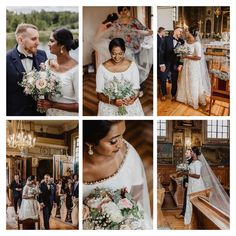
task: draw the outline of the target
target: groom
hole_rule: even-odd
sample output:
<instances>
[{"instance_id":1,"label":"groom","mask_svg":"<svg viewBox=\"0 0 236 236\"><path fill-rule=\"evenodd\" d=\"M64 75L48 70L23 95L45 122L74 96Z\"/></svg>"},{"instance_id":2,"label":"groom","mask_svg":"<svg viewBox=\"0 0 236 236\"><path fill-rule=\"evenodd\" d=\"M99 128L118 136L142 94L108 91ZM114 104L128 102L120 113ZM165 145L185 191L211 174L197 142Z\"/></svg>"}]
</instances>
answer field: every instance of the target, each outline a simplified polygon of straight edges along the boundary
<instances>
[{"instance_id":1,"label":"groom","mask_svg":"<svg viewBox=\"0 0 236 236\"><path fill-rule=\"evenodd\" d=\"M160 50L160 63L159 61L160 70L163 74L161 80L161 89L162 95L161 99L162 101L166 100L167 91L166 88L166 83L167 77L171 74L172 87L171 90L172 100L176 99L178 72L182 70L182 67L183 63L181 62L179 57L175 54L174 49L179 45L183 45L185 40L181 39L181 38L183 31L183 30L180 26L176 26L172 35L165 37L163 41L162 42Z\"/></svg>"},{"instance_id":2,"label":"groom","mask_svg":"<svg viewBox=\"0 0 236 236\"><path fill-rule=\"evenodd\" d=\"M50 175L49 174L45 174L44 177L44 179L39 186L41 193L38 200L43 211L44 226L46 230L49 229L49 222L51 214L52 209L56 204L56 190L55 183L54 185L51 181Z\"/></svg>"},{"instance_id":3,"label":"groom","mask_svg":"<svg viewBox=\"0 0 236 236\"><path fill-rule=\"evenodd\" d=\"M188 176L184 175L183 176L183 180L184 196L183 207L181 213L175 217L179 219L184 218L185 213L186 209L187 197L187 190L188 180ZM192 160L192 152L191 148L188 148L185 152L185 164L186 162L189 166L191 164Z\"/></svg>"},{"instance_id":4,"label":"groom","mask_svg":"<svg viewBox=\"0 0 236 236\"><path fill-rule=\"evenodd\" d=\"M23 89L19 84L22 81L23 73L28 73L34 68L38 70L40 69L39 64L48 60L45 52L37 49L39 45L39 35L38 30L36 26L31 24L19 24L16 29L15 34L17 44L14 48L7 52L6 62L7 64L7 116L30 116L43 115L37 112L37 108L36 103L30 95L25 95Z\"/></svg>"}]
</instances>

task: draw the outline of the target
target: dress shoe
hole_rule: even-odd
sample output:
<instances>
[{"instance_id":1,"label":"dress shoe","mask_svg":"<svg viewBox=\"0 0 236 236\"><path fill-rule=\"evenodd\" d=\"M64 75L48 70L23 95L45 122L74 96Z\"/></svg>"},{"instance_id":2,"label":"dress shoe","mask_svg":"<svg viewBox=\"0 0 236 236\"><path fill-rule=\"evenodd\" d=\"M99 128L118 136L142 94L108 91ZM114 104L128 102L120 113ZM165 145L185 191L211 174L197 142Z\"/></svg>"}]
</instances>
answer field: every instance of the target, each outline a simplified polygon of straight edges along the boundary
<instances>
[{"instance_id":1,"label":"dress shoe","mask_svg":"<svg viewBox=\"0 0 236 236\"><path fill-rule=\"evenodd\" d=\"M162 96L161 99L161 101L165 101L166 100L166 96Z\"/></svg>"},{"instance_id":2,"label":"dress shoe","mask_svg":"<svg viewBox=\"0 0 236 236\"><path fill-rule=\"evenodd\" d=\"M172 96L171 101L176 101L176 96Z\"/></svg>"}]
</instances>

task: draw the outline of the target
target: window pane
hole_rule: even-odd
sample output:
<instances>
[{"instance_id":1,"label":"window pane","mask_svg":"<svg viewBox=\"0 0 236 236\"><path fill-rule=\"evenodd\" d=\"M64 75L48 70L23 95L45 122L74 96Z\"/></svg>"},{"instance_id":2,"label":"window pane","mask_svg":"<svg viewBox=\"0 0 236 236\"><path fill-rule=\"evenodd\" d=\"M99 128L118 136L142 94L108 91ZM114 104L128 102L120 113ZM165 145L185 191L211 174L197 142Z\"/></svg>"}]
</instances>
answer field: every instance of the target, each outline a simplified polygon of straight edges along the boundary
<instances>
[{"instance_id":1,"label":"window pane","mask_svg":"<svg viewBox=\"0 0 236 236\"><path fill-rule=\"evenodd\" d=\"M222 138L223 137L222 133L218 133L218 138Z\"/></svg>"},{"instance_id":2,"label":"window pane","mask_svg":"<svg viewBox=\"0 0 236 236\"><path fill-rule=\"evenodd\" d=\"M212 126L212 131L215 132L216 132L216 126L214 126L216 125Z\"/></svg>"},{"instance_id":3,"label":"window pane","mask_svg":"<svg viewBox=\"0 0 236 236\"><path fill-rule=\"evenodd\" d=\"M223 138L226 138L224 139L228 138L227 135L227 133L223 133Z\"/></svg>"},{"instance_id":4,"label":"window pane","mask_svg":"<svg viewBox=\"0 0 236 236\"><path fill-rule=\"evenodd\" d=\"M212 138L216 138L216 133L212 133Z\"/></svg>"}]
</instances>

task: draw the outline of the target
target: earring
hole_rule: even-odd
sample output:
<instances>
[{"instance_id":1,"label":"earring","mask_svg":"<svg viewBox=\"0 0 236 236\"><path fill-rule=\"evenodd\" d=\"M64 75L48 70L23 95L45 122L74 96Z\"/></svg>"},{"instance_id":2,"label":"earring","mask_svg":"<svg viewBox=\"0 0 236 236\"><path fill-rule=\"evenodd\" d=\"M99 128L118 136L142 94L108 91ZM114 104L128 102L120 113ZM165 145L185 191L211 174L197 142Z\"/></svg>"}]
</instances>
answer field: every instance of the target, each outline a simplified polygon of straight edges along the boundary
<instances>
[{"instance_id":1,"label":"earring","mask_svg":"<svg viewBox=\"0 0 236 236\"><path fill-rule=\"evenodd\" d=\"M62 55L64 53L63 48L62 46L60 52Z\"/></svg>"},{"instance_id":2,"label":"earring","mask_svg":"<svg viewBox=\"0 0 236 236\"><path fill-rule=\"evenodd\" d=\"M92 145L88 145L89 148L88 153L91 157L94 153L92 149Z\"/></svg>"}]
</instances>

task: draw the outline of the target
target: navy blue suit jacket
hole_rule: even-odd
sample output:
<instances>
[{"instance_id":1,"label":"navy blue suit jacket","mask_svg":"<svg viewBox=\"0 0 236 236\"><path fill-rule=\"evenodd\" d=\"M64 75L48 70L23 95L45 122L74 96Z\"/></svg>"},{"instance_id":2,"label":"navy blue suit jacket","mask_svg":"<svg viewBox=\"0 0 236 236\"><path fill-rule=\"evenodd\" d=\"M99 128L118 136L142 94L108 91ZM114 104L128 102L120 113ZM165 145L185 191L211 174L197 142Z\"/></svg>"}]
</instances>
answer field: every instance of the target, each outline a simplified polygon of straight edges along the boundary
<instances>
[{"instance_id":1,"label":"navy blue suit jacket","mask_svg":"<svg viewBox=\"0 0 236 236\"><path fill-rule=\"evenodd\" d=\"M36 103L30 95L25 95L22 87L18 83L22 81L23 73L25 71L20 58L19 57L16 47L8 52L7 53L6 61L7 65L7 107L7 116L28 116L43 115L38 113ZM40 63L45 62L47 59L46 53L42 50L38 50L36 54L33 57L33 67L39 70Z\"/></svg>"},{"instance_id":2,"label":"navy blue suit jacket","mask_svg":"<svg viewBox=\"0 0 236 236\"><path fill-rule=\"evenodd\" d=\"M159 64L165 64L167 71L176 71L176 70L178 66L184 64L179 60L181 59L177 56L176 55L174 51L173 36L168 36L164 38L161 44L160 51L160 55L159 60L160 58ZM184 44L184 40L180 39L178 41L179 44Z\"/></svg>"}]
</instances>

